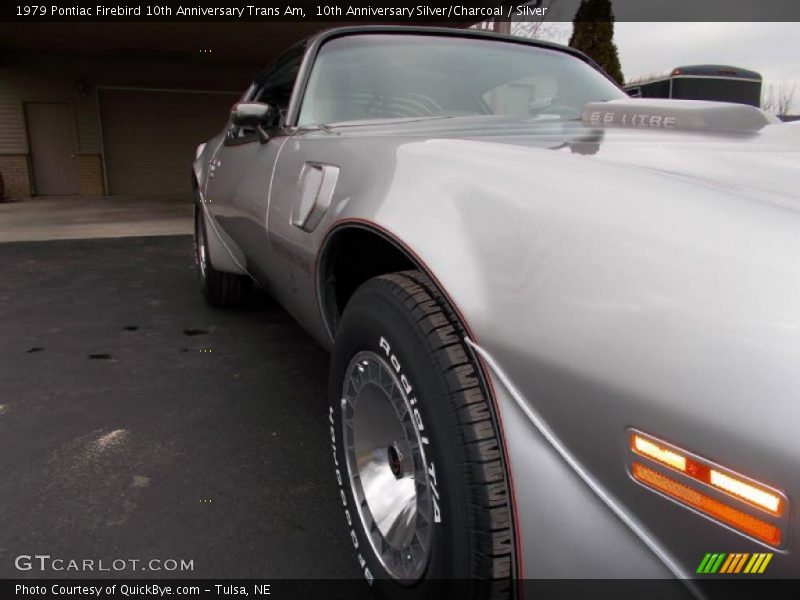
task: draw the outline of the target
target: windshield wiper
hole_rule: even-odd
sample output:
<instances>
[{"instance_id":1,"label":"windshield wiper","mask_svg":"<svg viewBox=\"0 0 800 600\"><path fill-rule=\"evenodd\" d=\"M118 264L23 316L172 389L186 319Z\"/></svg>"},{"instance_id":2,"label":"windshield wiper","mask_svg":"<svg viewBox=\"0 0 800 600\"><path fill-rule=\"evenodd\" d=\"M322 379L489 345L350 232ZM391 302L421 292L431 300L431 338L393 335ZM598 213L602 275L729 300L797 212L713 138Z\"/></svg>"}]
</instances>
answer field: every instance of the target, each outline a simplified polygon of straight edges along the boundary
<instances>
[{"instance_id":1,"label":"windshield wiper","mask_svg":"<svg viewBox=\"0 0 800 600\"><path fill-rule=\"evenodd\" d=\"M333 134L338 135L338 132L333 131L331 128L324 124L318 123L316 123L311 126L317 128L328 134Z\"/></svg>"}]
</instances>

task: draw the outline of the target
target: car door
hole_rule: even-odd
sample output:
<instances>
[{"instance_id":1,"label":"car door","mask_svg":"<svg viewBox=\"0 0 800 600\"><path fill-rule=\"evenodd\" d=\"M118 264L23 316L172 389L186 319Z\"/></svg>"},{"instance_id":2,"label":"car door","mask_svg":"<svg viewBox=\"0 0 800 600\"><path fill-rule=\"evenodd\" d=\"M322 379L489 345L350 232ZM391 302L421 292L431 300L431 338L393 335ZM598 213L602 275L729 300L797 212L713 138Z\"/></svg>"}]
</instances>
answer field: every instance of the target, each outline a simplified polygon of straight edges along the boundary
<instances>
[{"instance_id":1,"label":"car door","mask_svg":"<svg viewBox=\"0 0 800 600\"><path fill-rule=\"evenodd\" d=\"M243 100L250 102L270 103L279 109L280 118L273 128L269 129L267 140L262 142L254 128L238 127L229 122L224 139L212 156L205 195L208 208L217 223L234 244L244 253L250 274L266 284L268 261L266 227L271 182L277 158L283 145L291 135L284 122L291 94L303 56L304 46L300 44L289 49L260 75Z\"/></svg>"}]
</instances>

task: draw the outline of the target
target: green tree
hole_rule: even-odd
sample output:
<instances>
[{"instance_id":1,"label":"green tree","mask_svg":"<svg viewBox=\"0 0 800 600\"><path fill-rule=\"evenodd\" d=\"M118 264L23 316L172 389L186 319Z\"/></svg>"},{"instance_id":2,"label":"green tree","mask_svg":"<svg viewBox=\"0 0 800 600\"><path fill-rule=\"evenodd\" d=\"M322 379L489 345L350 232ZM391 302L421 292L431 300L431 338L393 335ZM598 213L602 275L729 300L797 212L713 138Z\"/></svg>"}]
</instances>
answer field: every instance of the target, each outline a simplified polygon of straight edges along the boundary
<instances>
[{"instance_id":1,"label":"green tree","mask_svg":"<svg viewBox=\"0 0 800 600\"><path fill-rule=\"evenodd\" d=\"M617 48L613 40L614 30L614 16L610 0L582 0L573 20L573 31L568 45L582 51L594 60L620 85L624 84L624 79L619 59Z\"/></svg>"}]
</instances>

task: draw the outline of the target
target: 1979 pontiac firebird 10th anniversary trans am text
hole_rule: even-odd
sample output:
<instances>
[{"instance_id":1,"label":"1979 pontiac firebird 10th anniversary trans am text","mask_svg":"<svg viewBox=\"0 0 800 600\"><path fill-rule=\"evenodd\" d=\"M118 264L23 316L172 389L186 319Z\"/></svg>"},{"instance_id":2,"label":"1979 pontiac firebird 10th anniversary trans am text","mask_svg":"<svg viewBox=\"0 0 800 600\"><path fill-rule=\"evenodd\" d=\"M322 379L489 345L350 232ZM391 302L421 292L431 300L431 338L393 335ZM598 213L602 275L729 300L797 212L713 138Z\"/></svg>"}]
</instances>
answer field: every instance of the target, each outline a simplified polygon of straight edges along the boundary
<instances>
[{"instance_id":1,"label":"1979 pontiac firebird 10th anniversary trans am text","mask_svg":"<svg viewBox=\"0 0 800 600\"><path fill-rule=\"evenodd\" d=\"M471 597L512 596L517 578L695 578L707 553L772 556L763 577L798 575L795 499L800 496L798 375L800 368L800 220L798 188L800 132L749 106L722 103L629 99L589 58L569 48L475 31L373 26L326 31L293 46L253 80L219 135L199 146L194 166L196 254L203 294L214 305L236 304L253 280L265 288L332 354L328 419L333 468L356 558L365 576L381 596L423 597L437 580L460 582Z\"/></svg>"}]
</instances>

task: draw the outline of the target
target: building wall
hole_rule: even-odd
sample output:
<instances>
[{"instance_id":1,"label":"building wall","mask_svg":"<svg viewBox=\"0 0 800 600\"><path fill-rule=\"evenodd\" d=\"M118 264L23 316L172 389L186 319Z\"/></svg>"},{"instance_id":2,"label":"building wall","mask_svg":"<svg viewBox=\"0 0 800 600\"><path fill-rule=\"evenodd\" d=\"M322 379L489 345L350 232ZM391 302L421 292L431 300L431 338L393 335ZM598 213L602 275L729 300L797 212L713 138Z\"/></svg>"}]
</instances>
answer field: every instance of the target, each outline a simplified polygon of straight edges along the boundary
<instances>
[{"instance_id":1,"label":"building wall","mask_svg":"<svg viewBox=\"0 0 800 600\"><path fill-rule=\"evenodd\" d=\"M102 133L97 98L97 87L118 87L228 91L243 91L259 68L206 63L168 57L86 57L28 54L4 57L0 71L0 168L9 197L35 194L24 108L26 102L67 102L72 108L75 121L75 150L82 194L104 194Z\"/></svg>"},{"instance_id":2,"label":"building wall","mask_svg":"<svg viewBox=\"0 0 800 600\"><path fill-rule=\"evenodd\" d=\"M102 163L102 156L99 154L82 154L78 156L78 166L81 194L88 195L102 195L105 190Z\"/></svg>"},{"instance_id":3,"label":"building wall","mask_svg":"<svg viewBox=\"0 0 800 600\"><path fill-rule=\"evenodd\" d=\"M0 154L0 173L3 177L5 190L5 196L10 197L29 195L31 187L30 176L30 171L28 161L28 155L23 153L15 154Z\"/></svg>"}]
</instances>

